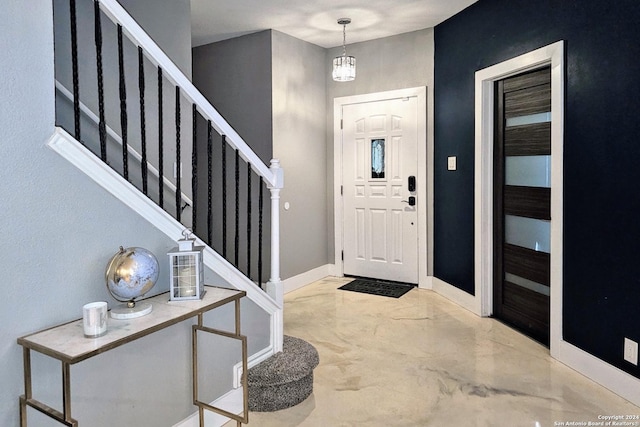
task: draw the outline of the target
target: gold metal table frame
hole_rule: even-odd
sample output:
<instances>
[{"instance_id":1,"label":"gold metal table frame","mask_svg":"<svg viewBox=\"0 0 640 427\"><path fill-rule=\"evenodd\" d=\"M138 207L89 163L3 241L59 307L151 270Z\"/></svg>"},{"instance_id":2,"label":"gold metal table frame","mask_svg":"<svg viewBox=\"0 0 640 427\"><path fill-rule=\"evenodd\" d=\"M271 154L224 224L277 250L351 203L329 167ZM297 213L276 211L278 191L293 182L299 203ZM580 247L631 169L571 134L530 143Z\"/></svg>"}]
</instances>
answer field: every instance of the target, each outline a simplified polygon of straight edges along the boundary
<instances>
[{"instance_id":1,"label":"gold metal table frame","mask_svg":"<svg viewBox=\"0 0 640 427\"><path fill-rule=\"evenodd\" d=\"M209 333L241 341L243 372L247 372L247 337L240 334L240 300L247 292L217 287L206 286L207 292L202 300L178 301L169 302L168 292L144 300L153 304L153 312L137 319L119 320L109 318L108 333L100 338L88 339L83 336L82 319L60 325L18 338L17 343L23 347L24 389L26 393L19 398L21 427L27 427L27 408L30 407L68 427L78 427L78 421L71 416L71 365L90 358L196 316L197 324L192 326L192 360L193 402L198 408L200 426L204 427L204 409L209 410L235 420L238 426L248 422L248 399L247 376L243 375L241 380L243 388L243 415L237 415L198 400L198 376L197 339L198 333ZM32 350L61 361L62 370L62 412L32 397L31 354ZM235 330L231 332L209 328L203 325L203 316L206 312L234 301L235 309ZM125 332L123 328L117 328L125 324L130 329ZM58 340L62 336L66 340Z\"/></svg>"}]
</instances>

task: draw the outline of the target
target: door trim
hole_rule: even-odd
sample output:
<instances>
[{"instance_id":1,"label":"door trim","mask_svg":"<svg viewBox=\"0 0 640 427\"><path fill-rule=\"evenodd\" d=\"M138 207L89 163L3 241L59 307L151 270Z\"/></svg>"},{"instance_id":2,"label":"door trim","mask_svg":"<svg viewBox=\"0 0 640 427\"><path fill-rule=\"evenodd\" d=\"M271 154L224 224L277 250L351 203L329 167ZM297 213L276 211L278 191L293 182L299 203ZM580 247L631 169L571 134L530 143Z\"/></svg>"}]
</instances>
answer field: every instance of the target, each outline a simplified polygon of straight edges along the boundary
<instances>
[{"instance_id":1,"label":"door trim","mask_svg":"<svg viewBox=\"0 0 640 427\"><path fill-rule=\"evenodd\" d=\"M475 312L483 317L493 314L493 155L494 133L494 82L519 73L547 65L551 65L551 153L551 244L550 311L550 349L553 356L562 340L562 277L563 193L563 145L564 121L564 42L560 41L476 72L475 77L475 227Z\"/></svg>"},{"instance_id":2,"label":"door trim","mask_svg":"<svg viewBox=\"0 0 640 427\"><path fill-rule=\"evenodd\" d=\"M410 97L417 97L418 137L418 177L417 195L418 217L418 287L431 288L428 278L428 229L427 198L430 193L426 190L429 183L427 175L427 117L426 86L388 91L334 98L334 119L334 180L333 192L334 200L334 233L335 275L344 276L342 253L344 247L343 230L343 203L340 189L343 184L342 173L342 131L341 127L342 109L345 105Z\"/></svg>"},{"instance_id":3,"label":"door trim","mask_svg":"<svg viewBox=\"0 0 640 427\"><path fill-rule=\"evenodd\" d=\"M552 180L551 213L556 219L551 228L551 250L553 254L551 269L550 354L554 358L626 399L636 405L640 405L639 389L640 380L564 340L562 335L563 279L562 263L563 189L562 185L564 112L565 56L564 41L559 41L530 53L476 72L475 81L475 234L475 297L449 285L443 287L457 289L449 294L451 299L479 315L486 316L492 314L492 245L492 195L493 103L493 82L507 76L546 64L552 64L552 157Z\"/></svg>"}]
</instances>

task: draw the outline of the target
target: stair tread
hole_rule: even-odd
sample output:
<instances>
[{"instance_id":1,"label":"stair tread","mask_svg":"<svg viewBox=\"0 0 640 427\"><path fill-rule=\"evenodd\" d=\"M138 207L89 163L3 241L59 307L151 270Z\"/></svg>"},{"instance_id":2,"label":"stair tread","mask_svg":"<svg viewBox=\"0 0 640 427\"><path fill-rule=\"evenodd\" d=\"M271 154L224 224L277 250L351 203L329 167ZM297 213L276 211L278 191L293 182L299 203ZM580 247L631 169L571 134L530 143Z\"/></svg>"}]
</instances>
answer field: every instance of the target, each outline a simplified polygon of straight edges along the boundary
<instances>
[{"instance_id":1,"label":"stair tread","mask_svg":"<svg viewBox=\"0 0 640 427\"><path fill-rule=\"evenodd\" d=\"M283 343L283 351L260 363L249 370L247 380L249 385L257 386L261 387L279 385L300 380L312 373L314 368L319 364L319 358L318 353L314 346L307 342L301 339L284 335Z\"/></svg>"}]
</instances>

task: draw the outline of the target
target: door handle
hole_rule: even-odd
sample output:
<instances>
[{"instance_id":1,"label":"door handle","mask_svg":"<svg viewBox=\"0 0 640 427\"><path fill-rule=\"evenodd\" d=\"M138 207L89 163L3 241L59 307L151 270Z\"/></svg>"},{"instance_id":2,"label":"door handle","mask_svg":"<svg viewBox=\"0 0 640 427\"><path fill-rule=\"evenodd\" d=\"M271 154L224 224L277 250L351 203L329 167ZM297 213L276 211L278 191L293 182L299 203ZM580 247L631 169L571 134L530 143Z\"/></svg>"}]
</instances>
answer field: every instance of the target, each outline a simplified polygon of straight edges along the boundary
<instances>
[{"instance_id":1,"label":"door handle","mask_svg":"<svg viewBox=\"0 0 640 427\"><path fill-rule=\"evenodd\" d=\"M416 198L413 196L411 196L407 199L409 200L403 200L400 202L408 203L410 207L411 206L415 206L416 202Z\"/></svg>"}]
</instances>

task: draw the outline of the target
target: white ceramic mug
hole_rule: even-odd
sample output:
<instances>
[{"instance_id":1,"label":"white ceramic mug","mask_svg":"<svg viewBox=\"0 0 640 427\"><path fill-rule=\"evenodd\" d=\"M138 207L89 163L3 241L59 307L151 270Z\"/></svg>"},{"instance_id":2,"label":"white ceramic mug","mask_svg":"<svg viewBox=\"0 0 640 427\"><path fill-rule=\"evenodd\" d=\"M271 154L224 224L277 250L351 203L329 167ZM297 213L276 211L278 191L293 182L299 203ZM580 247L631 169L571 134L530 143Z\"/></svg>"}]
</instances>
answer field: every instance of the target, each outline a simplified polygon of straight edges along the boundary
<instances>
[{"instance_id":1,"label":"white ceramic mug","mask_svg":"<svg viewBox=\"0 0 640 427\"><path fill-rule=\"evenodd\" d=\"M107 302L95 302L89 303L83 306L83 318L84 336L88 338L95 338L104 335L107 331Z\"/></svg>"}]
</instances>

